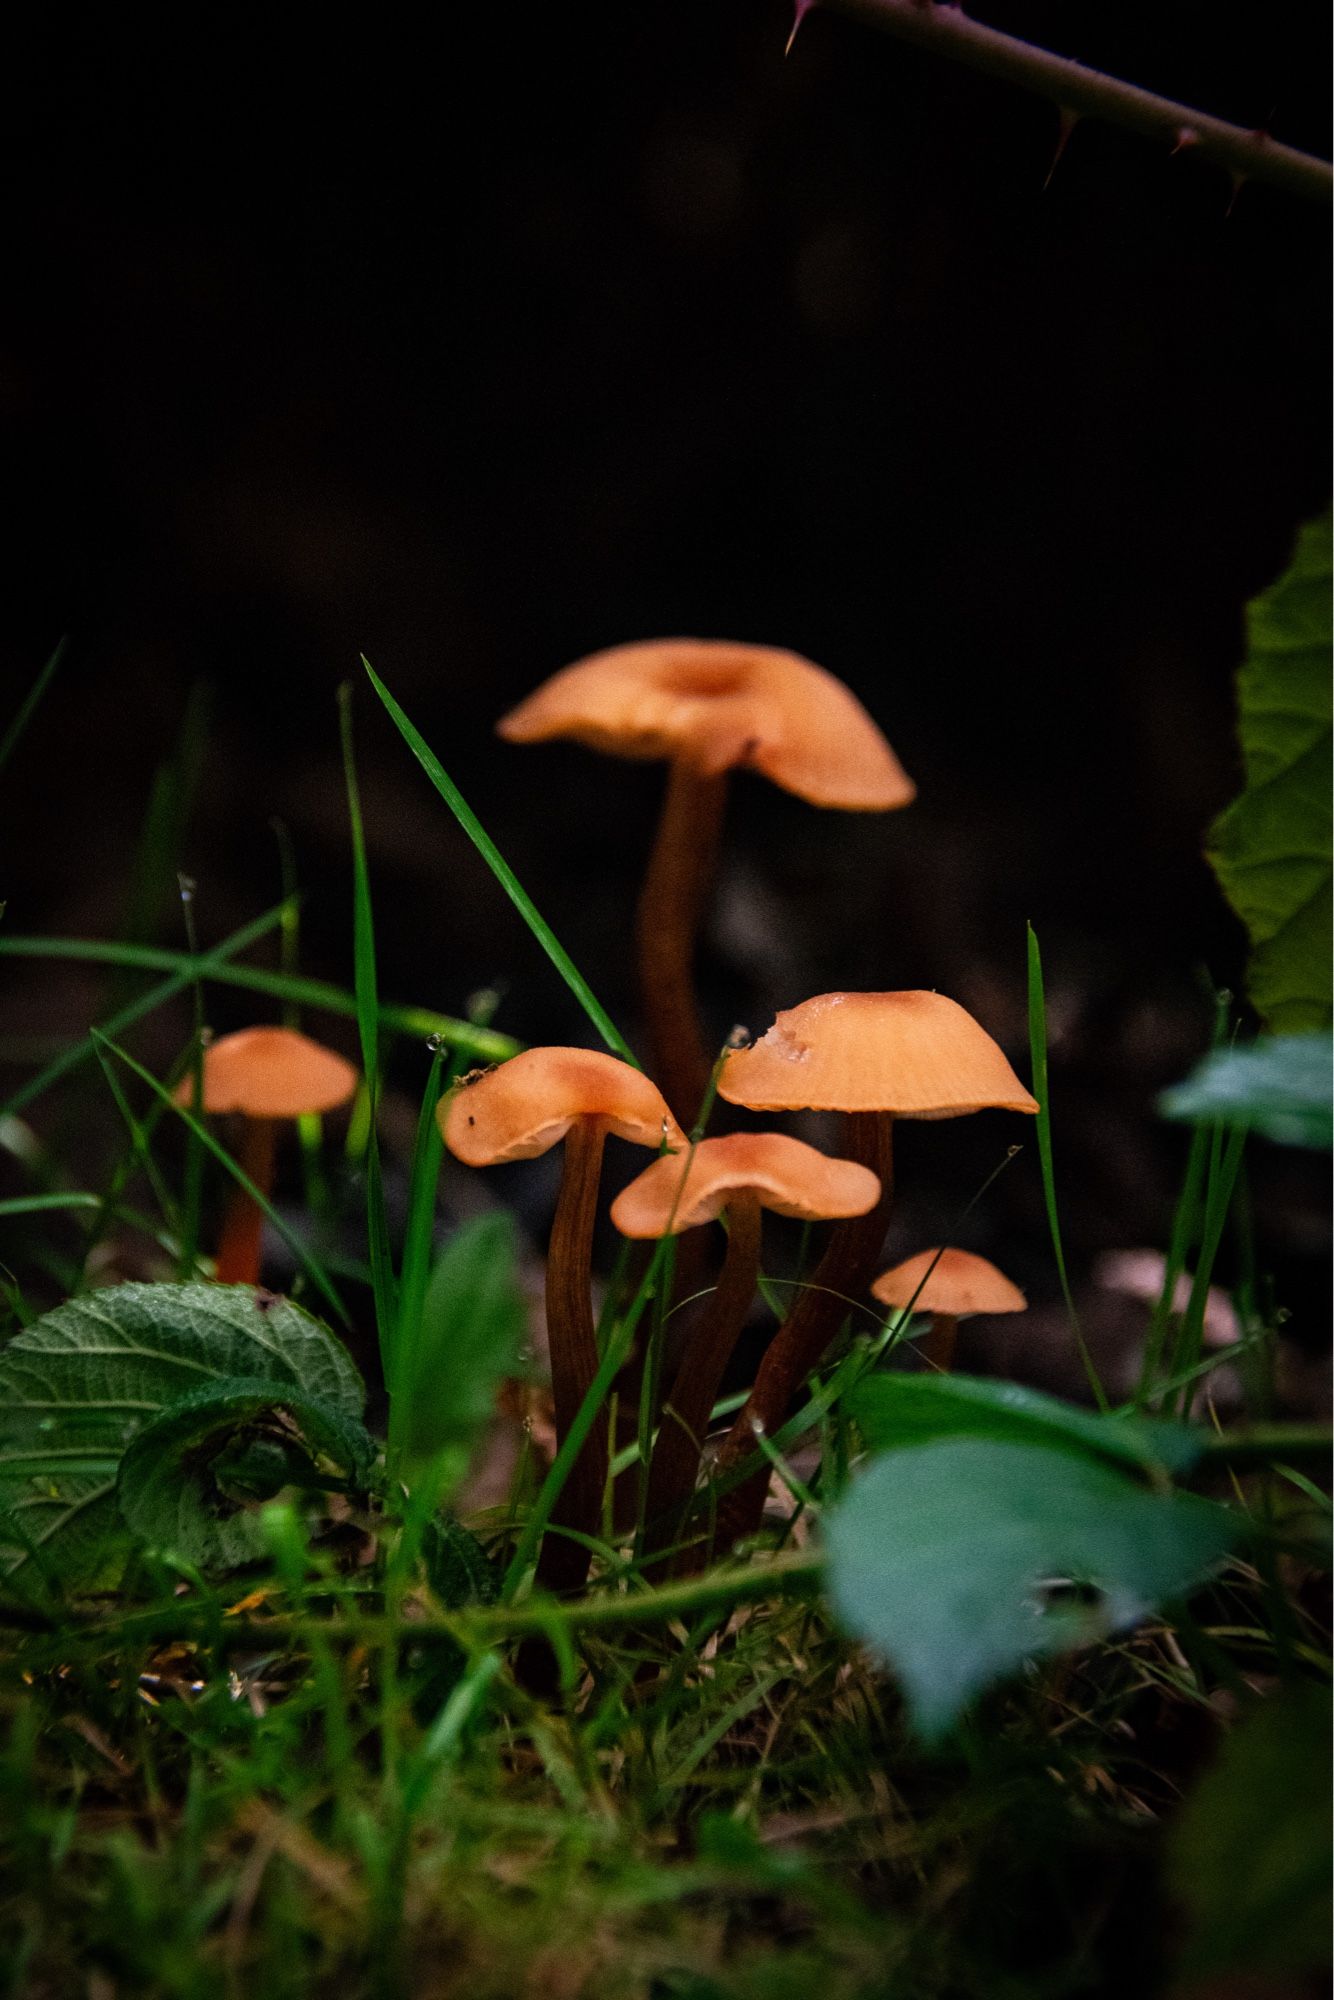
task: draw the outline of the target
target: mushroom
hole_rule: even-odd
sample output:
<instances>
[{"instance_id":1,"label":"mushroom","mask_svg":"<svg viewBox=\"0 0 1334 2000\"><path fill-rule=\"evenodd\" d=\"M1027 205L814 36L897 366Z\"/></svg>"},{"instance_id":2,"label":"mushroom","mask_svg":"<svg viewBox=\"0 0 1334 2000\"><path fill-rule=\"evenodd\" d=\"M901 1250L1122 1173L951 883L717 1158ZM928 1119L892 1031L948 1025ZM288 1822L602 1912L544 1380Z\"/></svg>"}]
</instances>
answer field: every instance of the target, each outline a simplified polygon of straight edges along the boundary
<instances>
[{"instance_id":1,"label":"mushroom","mask_svg":"<svg viewBox=\"0 0 1334 2000\"><path fill-rule=\"evenodd\" d=\"M608 1133L646 1147L684 1146L685 1140L660 1092L643 1073L609 1054L580 1048L542 1047L525 1050L499 1068L464 1079L436 1111L446 1145L466 1165L483 1166L536 1157L563 1140L565 1147L561 1184L548 1247L546 1309L558 1441L566 1438L600 1363L590 1296L592 1239L604 1142ZM578 1455L552 1518L553 1524L590 1536L597 1532L607 1475L607 1446L604 1432L596 1425ZM578 1589L588 1572L589 1550L563 1534L545 1540L538 1566L538 1579L550 1589Z\"/></svg>"},{"instance_id":2,"label":"mushroom","mask_svg":"<svg viewBox=\"0 0 1334 2000\"><path fill-rule=\"evenodd\" d=\"M682 1518L692 1495L703 1442L724 1370L742 1328L758 1279L762 1207L803 1221L856 1216L874 1207L880 1192L876 1175L854 1162L829 1158L798 1139L776 1133L743 1133L700 1141L684 1161L660 1157L623 1190L611 1206L611 1221L625 1236L640 1239L675 1235L715 1219L726 1209L729 1227L728 1247L718 1284L707 1307L690 1334L666 1402L651 1463L646 1510L648 1550L667 1548L678 1538Z\"/></svg>"},{"instance_id":3,"label":"mushroom","mask_svg":"<svg viewBox=\"0 0 1334 2000\"><path fill-rule=\"evenodd\" d=\"M951 1370L959 1320L975 1314L1002 1314L1023 1311L1028 1307L1024 1294L987 1259L952 1247L924 1251L883 1272L870 1286L873 1296L890 1307L932 1315L934 1326L919 1350L925 1362L943 1372Z\"/></svg>"},{"instance_id":4,"label":"mushroom","mask_svg":"<svg viewBox=\"0 0 1334 2000\"><path fill-rule=\"evenodd\" d=\"M205 1047L202 1060L202 1109L209 1114L238 1113L245 1121L238 1163L261 1195L267 1198L273 1186L276 1121L329 1111L346 1102L355 1093L359 1073L342 1057L293 1029L262 1025L224 1036ZM259 1283L263 1212L245 1189L237 1187L229 1200L215 1263L217 1281L255 1285ZM175 1091L176 1102L194 1106L194 1076L187 1076Z\"/></svg>"},{"instance_id":5,"label":"mushroom","mask_svg":"<svg viewBox=\"0 0 1334 2000\"><path fill-rule=\"evenodd\" d=\"M959 1116L990 1107L1033 1113L1039 1108L995 1042L959 1004L932 991L822 994L778 1015L772 1028L755 1044L725 1056L718 1091L727 1101L759 1111L818 1109L843 1111L845 1154L877 1173L882 1190L879 1202L862 1217L837 1227L814 1274L764 1356L750 1397L723 1444L717 1468L723 1473L750 1453L755 1429L778 1425L805 1375L816 1364L845 1313L847 1300L865 1291L880 1255L893 1191L892 1134L894 1116L931 1119ZM762 1471L735 1492L720 1521L736 1538L758 1527L768 1476Z\"/></svg>"},{"instance_id":6,"label":"mushroom","mask_svg":"<svg viewBox=\"0 0 1334 2000\"><path fill-rule=\"evenodd\" d=\"M569 738L614 755L671 762L665 800L637 912L637 940L643 1005L655 1073L682 1122L694 1120L703 1099L711 1067L695 1012L690 976L696 933L715 867L729 770L748 766L816 806L875 812L909 804L915 791L885 739L850 690L825 670L789 650L735 642L674 639L620 645L595 654L559 672L501 720L498 733L513 743Z\"/></svg>"}]
</instances>

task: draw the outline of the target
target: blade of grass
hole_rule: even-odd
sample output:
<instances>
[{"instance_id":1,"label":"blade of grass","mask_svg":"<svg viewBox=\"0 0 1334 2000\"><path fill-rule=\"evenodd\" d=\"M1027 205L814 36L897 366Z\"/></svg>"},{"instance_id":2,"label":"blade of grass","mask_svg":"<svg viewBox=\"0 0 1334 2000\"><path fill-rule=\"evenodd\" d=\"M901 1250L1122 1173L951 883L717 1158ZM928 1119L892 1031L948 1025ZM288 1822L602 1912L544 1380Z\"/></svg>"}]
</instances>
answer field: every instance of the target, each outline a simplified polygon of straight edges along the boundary
<instances>
[{"instance_id":1,"label":"blade of grass","mask_svg":"<svg viewBox=\"0 0 1334 2000\"><path fill-rule=\"evenodd\" d=\"M1049 1106L1045 999L1039 943L1031 922L1027 927L1028 1006L1033 1093L1040 1104L1036 1119L1037 1140L1045 1205L1059 1279L1082 1365L1099 1410L1105 1413L1110 1405L1086 1343L1073 1298L1063 1248L1055 1190Z\"/></svg>"},{"instance_id":2,"label":"blade of grass","mask_svg":"<svg viewBox=\"0 0 1334 2000\"><path fill-rule=\"evenodd\" d=\"M180 1235L179 1277L183 1279L194 1271L197 1262L203 1190L204 1151L194 1134L188 1133L186 1143ZM202 1112L204 1099L203 1068L205 1036L205 1014L202 982L196 977L190 987L193 1024L190 1064L191 1088L191 1108L197 1116ZM198 948L194 915L194 882L180 874L178 880L186 939L191 955L198 957Z\"/></svg>"},{"instance_id":3,"label":"blade of grass","mask_svg":"<svg viewBox=\"0 0 1334 2000\"><path fill-rule=\"evenodd\" d=\"M610 1051L638 1068L637 1059L540 913L439 761L363 655L362 664L382 703L434 786L476 848L546 954L561 975Z\"/></svg>"},{"instance_id":4,"label":"blade of grass","mask_svg":"<svg viewBox=\"0 0 1334 2000\"><path fill-rule=\"evenodd\" d=\"M369 1096L367 1144L365 1154L367 1221L375 1315L381 1363L386 1386L393 1382L393 1353L397 1324L397 1284L392 1263L376 1121L380 1074L378 985L369 876L353 744L350 683L343 683L338 692L340 735L353 858L354 896L354 990L366 1088Z\"/></svg>"},{"instance_id":5,"label":"blade of grass","mask_svg":"<svg viewBox=\"0 0 1334 2000\"><path fill-rule=\"evenodd\" d=\"M176 1102L153 1075L101 1030L93 1029L91 1034L96 1046L110 1051L182 1121L197 1131L204 1146L256 1204L293 1253L301 1267L344 1324L350 1327L351 1321L345 1305L321 1263L282 1218L227 1151L184 1106Z\"/></svg>"},{"instance_id":6,"label":"blade of grass","mask_svg":"<svg viewBox=\"0 0 1334 2000\"><path fill-rule=\"evenodd\" d=\"M1197 1123L1193 1129L1182 1190L1175 1210L1163 1280L1153 1313L1137 1390L1137 1400L1146 1400L1155 1393L1170 1328L1176 1312L1175 1303L1178 1283L1196 1241L1201 1222L1201 1197L1211 1153L1216 1157L1221 1141L1221 1124ZM1221 1048L1227 1040L1232 994L1225 990L1214 994L1215 1015L1211 1047Z\"/></svg>"},{"instance_id":7,"label":"blade of grass","mask_svg":"<svg viewBox=\"0 0 1334 2000\"><path fill-rule=\"evenodd\" d=\"M183 953L152 953L153 964L147 969L162 969L163 960L170 966L172 976L118 1011L101 1025L103 1034L116 1036L181 993L197 976L213 976L225 967L226 958L249 948L275 926L281 916L279 910L271 910L234 933L205 956L202 966ZM139 947L84 945L76 941L11 937L0 939L0 954L7 956L72 958L107 963L127 962L119 955L131 951L140 959ZM74 1069L94 1056L94 1043L87 1036L64 1051L14 1092L0 1109L0 1120L10 1118Z\"/></svg>"},{"instance_id":8,"label":"blade of grass","mask_svg":"<svg viewBox=\"0 0 1334 2000\"><path fill-rule=\"evenodd\" d=\"M163 948L127 946L103 941L40 937L24 934L0 936L0 957L51 958L106 964L132 964L148 971L169 971L173 976L156 997L147 994L133 1004L135 1020L184 989L196 977L303 1004L345 1018L357 1018L356 995L330 983L261 968L235 965L229 961L281 922L281 904L212 949L197 963L188 954ZM384 1002L378 1010L382 1029L424 1038L437 1034L466 1056L482 1063L501 1063L517 1053L522 1045L510 1037L422 1007ZM60 1073L92 1054L89 1044L79 1043L54 1060ZM20 1107L48 1083L35 1078L0 1110L0 1116ZM121 1031L111 1021L103 1024L104 1033Z\"/></svg>"},{"instance_id":9,"label":"blade of grass","mask_svg":"<svg viewBox=\"0 0 1334 2000\"><path fill-rule=\"evenodd\" d=\"M1211 1147L1210 1173L1205 1195L1204 1219L1193 1284L1173 1356L1173 1373L1189 1372L1199 1362L1203 1348L1203 1326L1213 1268L1230 1209L1247 1137L1247 1128L1238 1125L1227 1134L1226 1145ZM1182 1391L1180 1414L1189 1418L1194 1386L1188 1385ZM1216 1138L1223 1139L1220 1127Z\"/></svg>"},{"instance_id":10,"label":"blade of grass","mask_svg":"<svg viewBox=\"0 0 1334 2000\"><path fill-rule=\"evenodd\" d=\"M68 643L67 636L62 636L44 666L40 671L0 741L0 771L3 771L64 659Z\"/></svg>"},{"instance_id":11,"label":"blade of grass","mask_svg":"<svg viewBox=\"0 0 1334 2000\"><path fill-rule=\"evenodd\" d=\"M53 1211L81 1209L99 1209L102 1205L102 1197L91 1192L71 1191L66 1193L41 1194L0 1200L0 1217L17 1216Z\"/></svg>"}]
</instances>

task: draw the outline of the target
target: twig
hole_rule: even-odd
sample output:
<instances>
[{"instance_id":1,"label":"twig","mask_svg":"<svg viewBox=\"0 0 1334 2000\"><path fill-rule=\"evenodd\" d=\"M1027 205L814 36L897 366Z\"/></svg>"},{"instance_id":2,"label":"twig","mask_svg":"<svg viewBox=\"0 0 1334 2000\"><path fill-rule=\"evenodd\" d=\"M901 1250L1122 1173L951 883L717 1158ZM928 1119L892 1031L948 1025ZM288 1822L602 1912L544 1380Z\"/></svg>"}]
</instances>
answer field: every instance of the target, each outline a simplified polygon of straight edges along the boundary
<instances>
[{"instance_id":1,"label":"twig","mask_svg":"<svg viewBox=\"0 0 1334 2000\"><path fill-rule=\"evenodd\" d=\"M924 49L953 58L988 75L1031 90L1055 103L1064 113L1097 116L1167 143L1175 151L1191 150L1223 167L1237 181L1254 179L1326 203L1334 192L1334 171L1326 161L1276 141L1264 130L1249 130L1154 93L971 19L960 7L929 0L823 0L825 4ZM818 0L797 0L797 26Z\"/></svg>"}]
</instances>

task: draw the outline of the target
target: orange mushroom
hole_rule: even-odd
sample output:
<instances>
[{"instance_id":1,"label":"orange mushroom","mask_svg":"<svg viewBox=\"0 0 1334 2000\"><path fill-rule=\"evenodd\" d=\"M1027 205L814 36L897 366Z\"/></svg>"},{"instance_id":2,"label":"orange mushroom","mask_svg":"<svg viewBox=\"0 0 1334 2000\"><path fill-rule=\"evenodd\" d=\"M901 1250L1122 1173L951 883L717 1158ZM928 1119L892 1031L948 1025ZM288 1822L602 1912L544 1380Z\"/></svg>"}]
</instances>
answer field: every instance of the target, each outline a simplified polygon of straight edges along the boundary
<instances>
[{"instance_id":1,"label":"orange mushroom","mask_svg":"<svg viewBox=\"0 0 1334 2000\"><path fill-rule=\"evenodd\" d=\"M1003 1314L1027 1310L1025 1295L988 1260L969 1252L947 1247L920 1252L881 1274L870 1286L873 1296L890 1307L931 1315L934 1326L919 1350L925 1362L946 1373L953 1361L959 1319L977 1314Z\"/></svg>"},{"instance_id":2,"label":"orange mushroom","mask_svg":"<svg viewBox=\"0 0 1334 2000\"><path fill-rule=\"evenodd\" d=\"M750 1454L755 1429L778 1425L805 1375L815 1365L846 1311L845 1301L866 1289L880 1255L893 1192L892 1133L894 1116L933 1119L964 1115L990 1106L1031 1113L1039 1109L996 1043L959 1004L934 992L826 993L778 1014L773 1027L757 1042L725 1057L718 1088L725 1100L759 1111L810 1109L840 1110L846 1114L844 1150L881 1179L881 1199L865 1216L838 1226L816 1271L764 1356L750 1397L724 1443L717 1463L723 1472ZM762 1511L768 1476L762 1472L732 1495L722 1523L734 1536L755 1531Z\"/></svg>"},{"instance_id":3,"label":"orange mushroom","mask_svg":"<svg viewBox=\"0 0 1334 2000\"><path fill-rule=\"evenodd\" d=\"M265 1199L273 1187L276 1121L332 1110L348 1100L356 1090L359 1073L339 1055L294 1030L278 1026L261 1026L232 1033L208 1044L202 1056L202 1109L209 1114L238 1114L246 1121L238 1164ZM228 1204L215 1266L219 1283L259 1283L263 1212L244 1189L236 1188ZM176 1102L194 1106L195 1077L187 1076L175 1091Z\"/></svg>"},{"instance_id":4,"label":"orange mushroom","mask_svg":"<svg viewBox=\"0 0 1334 2000\"><path fill-rule=\"evenodd\" d=\"M436 1112L447 1147L467 1165L482 1166L535 1157L564 1140L562 1181L548 1247L546 1306L557 1436L565 1440L599 1364L590 1292L592 1239L604 1142L608 1132L644 1147L683 1146L686 1142L661 1094L642 1072L606 1053L577 1048L528 1048L501 1067L462 1081ZM607 1446L604 1432L595 1425L578 1456L551 1520L588 1537L597 1532L607 1474ZM588 1572L589 1550L560 1534L543 1542L538 1579L550 1589L578 1589Z\"/></svg>"},{"instance_id":5,"label":"orange mushroom","mask_svg":"<svg viewBox=\"0 0 1334 2000\"><path fill-rule=\"evenodd\" d=\"M671 766L662 814L638 908L637 933L642 998L655 1071L674 1110L687 1124L698 1113L711 1067L694 1010L691 970L696 933L715 866L730 769L749 767L816 806L875 812L909 804L915 791L885 739L850 690L825 670L789 650L734 642L672 639L620 645L595 654L559 672L500 721L499 733L513 743L570 738L602 751L633 758L669 760Z\"/></svg>"},{"instance_id":6,"label":"orange mushroom","mask_svg":"<svg viewBox=\"0 0 1334 2000\"><path fill-rule=\"evenodd\" d=\"M697 1227L727 1212L730 1230L725 1261L709 1306L692 1330L665 1405L651 1463L646 1509L648 1550L669 1547L676 1539L693 1490L705 1435L718 1388L754 1294L759 1270L761 1208L809 1221L854 1216L875 1206L880 1186L875 1174L851 1161L829 1158L795 1138L773 1133L744 1133L700 1141L685 1161L667 1156L654 1161L612 1203L611 1220L630 1238L658 1238Z\"/></svg>"}]
</instances>

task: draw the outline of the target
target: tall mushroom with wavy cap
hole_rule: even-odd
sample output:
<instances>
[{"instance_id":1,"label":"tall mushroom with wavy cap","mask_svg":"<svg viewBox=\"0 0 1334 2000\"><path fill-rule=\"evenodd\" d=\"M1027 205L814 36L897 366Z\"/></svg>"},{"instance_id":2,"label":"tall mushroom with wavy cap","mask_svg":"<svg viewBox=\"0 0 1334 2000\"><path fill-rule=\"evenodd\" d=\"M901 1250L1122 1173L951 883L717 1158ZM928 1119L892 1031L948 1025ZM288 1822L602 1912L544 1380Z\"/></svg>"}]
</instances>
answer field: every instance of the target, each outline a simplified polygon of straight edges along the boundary
<instances>
[{"instance_id":1,"label":"tall mushroom with wavy cap","mask_svg":"<svg viewBox=\"0 0 1334 2000\"><path fill-rule=\"evenodd\" d=\"M536 1157L563 1141L565 1146L561 1184L548 1247L546 1305L557 1435L564 1442L599 1364L590 1289L592 1241L604 1144L608 1133L645 1147L684 1146L686 1142L662 1095L643 1073L609 1054L580 1048L544 1047L525 1050L497 1069L464 1080L437 1109L445 1144L465 1165L484 1166ZM599 1524L608 1460L605 1432L595 1424L576 1460L552 1517L553 1525L593 1536ZM589 1551L563 1534L546 1538L537 1567L539 1580L550 1589L578 1589L588 1571Z\"/></svg>"},{"instance_id":2,"label":"tall mushroom with wavy cap","mask_svg":"<svg viewBox=\"0 0 1334 2000\"><path fill-rule=\"evenodd\" d=\"M294 1030L279 1026L260 1026L225 1035L207 1045L202 1055L202 1109L209 1114L238 1114L246 1121L238 1163L262 1196L269 1197L273 1183L277 1120L330 1111L349 1100L357 1088L358 1072L338 1054ZM263 1212L246 1191L237 1187L227 1207L214 1269L220 1283L259 1283ZM177 1102L194 1105L194 1077L188 1075L175 1091Z\"/></svg>"},{"instance_id":3,"label":"tall mushroom with wavy cap","mask_svg":"<svg viewBox=\"0 0 1334 2000\"><path fill-rule=\"evenodd\" d=\"M973 1253L949 1247L920 1252L881 1274L871 1284L872 1295L883 1304L933 1317L932 1331L919 1349L924 1361L945 1373L952 1367L959 1319L977 1314L1005 1314L1027 1310L1026 1296L989 1261Z\"/></svg>"},{"instance_id":4,"label":"tall mushroom with wavy cap","mask_svg":"<svg viewBox=\"0 0 1334 2000\"><path fill-rule=\"evenodd\" d=\"M717 1466L723 1473L751 1453L756 1428L771 1429L781 1421L796 1391L836 1331L850 1299L865 1291L880 1256L893 1192L892 1132L895 1117L938 1120L993 1107L1034 1114L1039 1108L994 1040L959 1004L932 991L823 994L778 1014L773 1027L752 1046L727 1054L718 1089L727 1101L758 1111L818 1109L844 1112L843 1151L879 1176L880 1202L860 1219L842 1224L762 1361L752 1393L723 1445ZM768 1476L764 1472L734 1491L720 1516L720 1531L735 1537L755 1531L762 1511Z\"/></svg>"},{"instance_id":5,"label":"tall mushroom with wavy cap","mask_svg":"<svg viewBox=\"0 0 1334 2000\"><path fill-rule=\"evenodd\" d=\"M599 652L557 673L499 722L499 734L516 743L569 737L597 750L635 759L668 760L670 769L663 809L638 908L637 938L642 999L654 1071L683 1123L693 1121L702 1101L711 1065L696 1016L691 979L695 938L715 868L729 771L749 767L817 807L879 812L908 804L916 792L886 740L849 688L824 669L790 650L736 642L682 638L631 643Z\"/></svg>"},{"instance_id":6,"label":"tall mushroom with wavy cap","mask_svg":"<svg viewBox=\"0 0 1334 2000\"><path fill-rule=\"evenodd\" d=\"M691 1495L713 1404L755 1291L759 1267L762 1208L807 1221L858 1216L873 1208L881 1191L875 1173L851 1161L832 1158L789 1136L773 1133L741 1133L701 1141L684 1160L666 1156L657 1160L624 1189L611 1206L611 1221L625 1235L636 1240L676 1235L727 1214L729 1230L727 1252L716 1289L688 1339L666 1400L651 1463L646 1510L648 1551L666 1548L676 1540Z\"/></svg>"}]
</instances>

